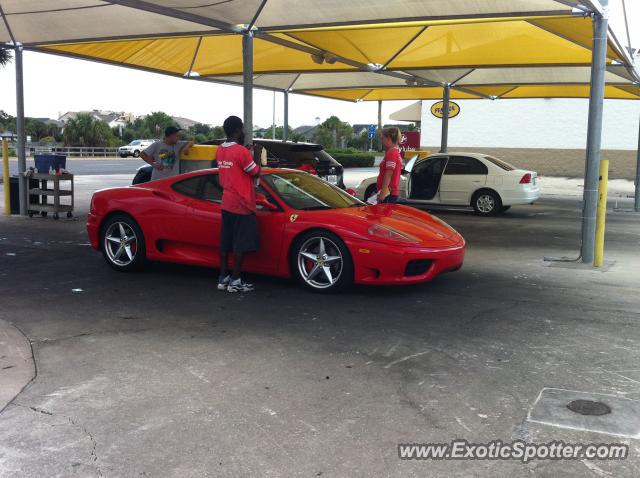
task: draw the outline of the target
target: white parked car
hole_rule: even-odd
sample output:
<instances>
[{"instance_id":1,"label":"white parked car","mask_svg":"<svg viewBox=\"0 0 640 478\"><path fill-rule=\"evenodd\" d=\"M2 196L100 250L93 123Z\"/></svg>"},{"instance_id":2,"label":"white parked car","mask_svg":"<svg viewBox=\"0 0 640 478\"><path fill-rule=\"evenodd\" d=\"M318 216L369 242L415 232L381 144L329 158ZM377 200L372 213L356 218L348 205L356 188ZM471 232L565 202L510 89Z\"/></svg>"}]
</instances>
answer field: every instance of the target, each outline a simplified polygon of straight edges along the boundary
<instances>
[{"instance_id":1,"label":"white parked car","mask_svg":"<svg viewBox=\"0 0 640 478\"><path fill-rule=\"evenodd\" d=\"M143 151L149 146L159 139L152 139L148 140L142 139L144 140L133 140L132 142L125 146L118 148L118 153L121 157L125 157L132 156L137 158L140 154Z\"/></svg>"},{"instance_id":2,"label":"white parked car","mask_svg":"<svg viewBox=\"0 0 640 478\"><path fill-rule=\"evenodd\" d=\"M411 203L473 207L476 212L482 215L498 214L507 210L513 205L530 204L539 199L540 191L536 172L518 169L504 161L488 155L475 153L439 153L420 158L416 156L409 159L403 170L400 183L400 197ZM355 189L357 197L365 201L376 194L376 176L363 179Z\"/></svg>"}]
</instances>

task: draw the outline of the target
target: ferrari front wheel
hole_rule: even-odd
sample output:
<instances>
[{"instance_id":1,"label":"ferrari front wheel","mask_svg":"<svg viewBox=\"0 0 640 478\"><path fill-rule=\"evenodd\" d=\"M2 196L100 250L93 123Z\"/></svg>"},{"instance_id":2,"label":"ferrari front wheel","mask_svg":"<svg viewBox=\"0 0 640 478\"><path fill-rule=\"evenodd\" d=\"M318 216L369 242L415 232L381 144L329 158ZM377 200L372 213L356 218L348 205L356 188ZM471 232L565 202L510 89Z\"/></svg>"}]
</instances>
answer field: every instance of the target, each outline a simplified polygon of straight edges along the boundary
<instances>
[{"instance_id":1,"label":"ferrari front wheel","mask_svg":"<svg viewBox=\"0 0 640 478\"><path fill-rule=\"evenodd\" d=\"M291 261L292 271L300 283L310 290L321 292L331 292L344 289L353 283L353 262L348 249L342 240L336 235L328 231L311 231L301 236L296 242L292 250Z\"/></svg>"}]
</instances>

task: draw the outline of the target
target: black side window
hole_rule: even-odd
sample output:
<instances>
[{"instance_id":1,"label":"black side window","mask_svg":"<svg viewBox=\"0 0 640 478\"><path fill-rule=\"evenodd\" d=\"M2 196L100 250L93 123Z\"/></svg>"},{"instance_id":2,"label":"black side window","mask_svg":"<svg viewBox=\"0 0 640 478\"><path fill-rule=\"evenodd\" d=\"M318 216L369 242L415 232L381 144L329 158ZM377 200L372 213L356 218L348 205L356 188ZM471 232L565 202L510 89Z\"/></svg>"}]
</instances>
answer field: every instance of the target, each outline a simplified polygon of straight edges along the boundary
<instances>
[{"instance_id":1,"label":"black side window","mask_svg":"<svg viewBox=\"0 0 640 478\"><path fill-rule=\"evenodd\" d=\"M433 158L429 158L422 161L415 165L412 172L422 174L426 172L429 174L434 174L438 175L442 174L442 170L446 162L446 158L440 157L435 157Z\"/></svg>"},{"instance_id":2,"label":"black side window","mask_svg":"<svg viewBox=\"0 0 640 478\"><path fill-rule=\"evenodd\" d=\"M190 178L173 184L173 189L177 192L184 195L195 198L198 197L198 193L202 179L199 175L198 177Z\"/></svg>"},{"instance_id":3,"label":"black side window","mask_svg":"<svg viewBox=\"0 0 640 478\"><path fill-rule=\"evenodd\" d=\"M453 156L449 158L444 175L484 175L488 174L488 170L486 166L475 158L459 156Z\"/></svg>"},{"instance_id":4,"label":"black side window","mask_svg":"<svg viewBox=\"0 0 640 478\"><path fill-rule=\"evenodd\" d=\"M209 174L204 177L202 192L199 196L199 198L207 201L216 202L221 202L222 198L222 194L223 190L219 183L219 176L216 174Z\"/></svg>"}]
</instances>

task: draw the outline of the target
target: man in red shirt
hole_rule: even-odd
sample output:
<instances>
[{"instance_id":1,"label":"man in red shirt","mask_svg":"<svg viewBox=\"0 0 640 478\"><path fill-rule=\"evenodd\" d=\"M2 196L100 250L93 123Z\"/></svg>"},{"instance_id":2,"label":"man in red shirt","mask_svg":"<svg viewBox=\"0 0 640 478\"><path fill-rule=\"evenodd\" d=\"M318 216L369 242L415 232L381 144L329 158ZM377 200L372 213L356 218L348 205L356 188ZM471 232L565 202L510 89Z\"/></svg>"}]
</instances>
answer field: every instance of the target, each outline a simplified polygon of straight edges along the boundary
<instances>
[{"instance_id":1,"label":"man in red shirt","mask_svg":"<svg viewBox=\"0 0 640 478\"><path fill-rule=\"evenodd\" d=\"M241 280L240 275L245 253L257 251L259 247L258 225L256 215L256 202L254 180L260 173L260 166L254 162L253 157L248 148L244 146L245 135L242 120L236 116L230 116L224 121L223 128L228 139L217 150L216 158L218 163L220 184L223 189L222 202L222 220L220 244L220 273L218 289L230 292L248 292L254 290L254 286ZM231 276L228 275L228 255L231 251L233 253L234 265Z\"/></svg>"}]
</instances>

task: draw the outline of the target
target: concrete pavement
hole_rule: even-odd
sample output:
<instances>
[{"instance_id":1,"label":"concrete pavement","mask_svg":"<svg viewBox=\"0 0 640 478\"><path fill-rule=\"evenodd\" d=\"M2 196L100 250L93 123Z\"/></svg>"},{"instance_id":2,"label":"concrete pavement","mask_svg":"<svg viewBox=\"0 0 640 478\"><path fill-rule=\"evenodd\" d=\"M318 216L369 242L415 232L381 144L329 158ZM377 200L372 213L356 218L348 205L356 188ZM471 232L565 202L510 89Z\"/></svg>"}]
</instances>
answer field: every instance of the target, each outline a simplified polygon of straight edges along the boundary
<instances>
[{"instance_id":1,"label":"concrete pavement","mask_svg":"<svg viewBox=\"0 0 640 478\"><path fill-rule=\"evenodd\" d=\"M611 211L608 218L607 260L616 262L608 272L550 266L542 261L543 255L576 255L580 213L578 200L545 199L533 206L515 207L502 217L480 218L465 212L439 211L438 215L458 229L468 241L468 255L463 269L424 285L402 288L356 288L344 294L325 296L305 292L287 280L255 276L256 294L236 296L215 291L216 270L156 264L136 275L113 272L88 245L82 220L0 218L0 318L18 326L32 341L39 376L0 414L0 477L71 476L239 476L305 477L434 476L637 476L640 471L639 439L533 423L527 417L542 390L549 387L640 400L640 329L640 276L640 217ZM463 437L471 442L510 441L623 442L630 446L631 456L625 461L566 460L562 461L399 461L397 443L445 442ZM86 198L97 183L90 181L81 195Z\"/></svg>"},{"instance_id":2,"label":"concrete pavement","mask_svg":"<svg viewBox=\"0 0 640 478\"><path fill-rule=\"evenodd\" d=\"M3 320L0 320L0 382L2 385L0 388L0 411L4 409L21 391L35 376L35 365L30 344L27 338L14 326Z\"/></svg>"}]
</instances>

